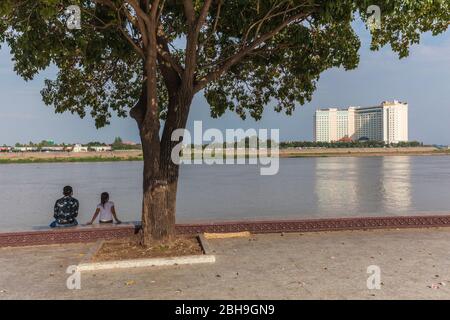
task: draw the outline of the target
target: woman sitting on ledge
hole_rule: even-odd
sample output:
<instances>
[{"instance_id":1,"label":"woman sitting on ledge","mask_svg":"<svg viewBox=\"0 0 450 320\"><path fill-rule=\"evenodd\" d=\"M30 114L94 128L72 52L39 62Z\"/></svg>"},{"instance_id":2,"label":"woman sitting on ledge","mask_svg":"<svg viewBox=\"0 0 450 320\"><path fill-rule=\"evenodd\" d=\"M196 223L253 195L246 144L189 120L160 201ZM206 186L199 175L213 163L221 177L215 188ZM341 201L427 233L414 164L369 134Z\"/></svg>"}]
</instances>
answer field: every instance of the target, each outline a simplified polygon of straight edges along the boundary
<instances>
[{"instance_id":1,"label":"woman sitting on ledge","mask_svg":"<svg viewBox=\"0 0 450 320\"><path fill-rule=\"evenodd\" d=\"M102 224L112 224L114 219L118 225L122 222L117 218L117 217L114 204L112 201L109 201L109 193L105 192L101 194L101 203L98 205L96 210L92 219L87 225L92 225L98 216L100 215L100 218L99 223Z\"/></svg>"}]
</instances>

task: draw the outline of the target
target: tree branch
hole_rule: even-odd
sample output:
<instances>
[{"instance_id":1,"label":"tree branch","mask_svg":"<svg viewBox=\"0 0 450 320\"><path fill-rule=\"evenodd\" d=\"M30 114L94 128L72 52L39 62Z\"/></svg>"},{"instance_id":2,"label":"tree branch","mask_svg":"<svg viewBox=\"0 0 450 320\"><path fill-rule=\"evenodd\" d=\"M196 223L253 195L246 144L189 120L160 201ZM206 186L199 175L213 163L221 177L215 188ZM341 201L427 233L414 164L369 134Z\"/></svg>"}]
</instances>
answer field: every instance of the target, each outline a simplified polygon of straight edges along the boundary
<instances>
[{"instance_id":1,"label":"tree branch","mask_svg":"<svg viewBox=\"0 0 450 320\"><path fill-rule=\"evenodd\" d=\"M186 15L188 20L189 30L187 36L187 41L185 53L185 72L183 76L183 80L188 87L193 86L194 82L195 71L197 66L197 61L199 34L202 27L205 21L211 5L212 0L206 0L200 12L199 18L195 21L195 12L193 7L192 0L184 0L185 8Z\"/></svg>"},{"instance_id":2,"label":"tree branch","mask_svg":"<svg viewBox=\"0 0 450 320\"><path fill-rule=\"evenodd\" d=\"M125 30L120 26L117 28L119 28L121 32L128 42L132 45L134 49L141 57L141 58L145 58L145 55L143 49L136 43L135 42Z\"/></svg>"},{"instance_id":3,"label":"tree branch","mask_svg":"<svg viewBox=\"0 0 450 320\"><path fill-rule=\"evenodd\" d=\"M192 0L183 0L183 3L185 15L188 23L188 25L192 26L195 20L195 11Z\"/></svg>"},{"instance_id":4,"label":"tree branch","mask_svg":"<svg viewBox=\"0 0 450 320\"><path fill-rule=\"evenodd\" d=\"M195 84L194 91L197 92L205 88L207 84L218 79L221 75L225 73L233 66L240 61L253 50L266 41L270 39L277 34L291 23L298 20L302 20L306 18L311 12L303 12L295 15L283 21L282 23L272 30L262 35L248 45L244 47L236 53L225 60L224 63L219 66L218 65L216 70L209 73L202 79Z\"/></svg>"},{"instance_id":5,"label":"tree branch","mask_svg":"<svg viewBox=\"0 0 450 320\"><path fill-rule=\"evenodd\" d=\"M219 0L217 7L216 17L211 31L207 38L199 45L198 53L199 52L203 51L202 50L209 41L214 35L217 29L220 17L222 5L223 5L223 0Z\"/></svg>"},{"instance_id":6,"label":"tree branch","mask_svg":"<svg viewBox=\"0 0 450 320\"><path fill-rule=\"evenodd\" d=\"M170 51L168 43L166 39L162 34L158 32L157 41L158 39L158 54L164 62L169 64L170 66L178 75L181 78L184 72L183 68L179 63L172 55Z\"/></svg>"},{"instance_id":7,"label":"tree branch","mask_svg":"<svg viewBox=\"0 0 450 320\"><path fill-rule=\"evenodd\" d=\"M202 8L196 24L195 31L197 35L199 34L200 30L203 25L205 21L211 5L212 4L212 0L205 0L205 2Z\"/></svg>"}]
</instances>

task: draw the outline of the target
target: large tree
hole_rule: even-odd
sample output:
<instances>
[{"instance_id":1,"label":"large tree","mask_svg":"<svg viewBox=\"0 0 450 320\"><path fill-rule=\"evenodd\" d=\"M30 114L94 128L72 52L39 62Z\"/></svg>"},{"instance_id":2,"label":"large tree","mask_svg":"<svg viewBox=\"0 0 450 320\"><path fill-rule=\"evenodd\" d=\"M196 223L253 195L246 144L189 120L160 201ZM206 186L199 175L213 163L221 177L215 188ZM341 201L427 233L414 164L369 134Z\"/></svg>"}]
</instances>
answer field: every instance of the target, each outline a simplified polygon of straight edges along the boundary
<instances>
[{"instance_id":1,"label":"large tree","mask_svg":"<svg viewBox=\"0 0 450 320\"><path fill-rule=\"evenodd\" d=\"M372 49L376 50L388 44L402 57L407 56L410 45L418 42L422 33L428 31L438 35L448 28L450 9L448 0L378 0L374 1L332 0L0 0L0 43L7 42L13 55L15 71L26 80L32 79L36 74L50 66L56 66L58 73L55 80L46 80L42 95L45 103L55 107L56 112L70 111L84 117L87 111L94 117L98 128L107 124L113 111L123 117L129 113L137 122L143 147L144 165L142 222L145 243L154 238L165 238L174 234L176 195L179 167L171 161L171 150L177 142L171 140L172 131L185 127L194 95L201 91L207 99L213 117L219 117L228 110L236 112L243 118L250 116L259 120L265 106L272 100L277 101L276 110L291 114L296 105L310 101L320 75L324 70L334 67L357 68L360 42L352 27L352 22L360 17L364 21L368 20L367 8L375 3L381 10L381 28L372 30ZM69 5L78 5L81 10L81 29L69 29L66 22L69 17L65 11Z\"/></svg>"}]
</instances>

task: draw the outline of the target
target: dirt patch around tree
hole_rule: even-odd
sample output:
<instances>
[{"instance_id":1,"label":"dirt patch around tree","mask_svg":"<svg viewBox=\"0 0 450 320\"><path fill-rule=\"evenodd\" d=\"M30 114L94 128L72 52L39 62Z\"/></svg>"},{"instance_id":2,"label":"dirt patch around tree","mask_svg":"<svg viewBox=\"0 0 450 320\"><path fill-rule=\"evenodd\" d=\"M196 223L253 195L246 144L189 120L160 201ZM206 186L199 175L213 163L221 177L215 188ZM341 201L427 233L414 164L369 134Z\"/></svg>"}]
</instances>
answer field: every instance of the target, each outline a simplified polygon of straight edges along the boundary
<instances>
[{"instance_id":1,"label":"dirt patch around tree","mask_svg":"<svg viewBox=\"0 0 450 320\"><path fill-rule=\"evenodd\" d=\"M155 241L146 247L140 245L137 238L131 238L109 241L105 241L99 250L92 258L92 262L117 261L140 259L157 258L175 257L195 255L202 255L203 253L201 246L197 237L191 236L179 236L170 241Z\"/></svg>"}]
</instances>

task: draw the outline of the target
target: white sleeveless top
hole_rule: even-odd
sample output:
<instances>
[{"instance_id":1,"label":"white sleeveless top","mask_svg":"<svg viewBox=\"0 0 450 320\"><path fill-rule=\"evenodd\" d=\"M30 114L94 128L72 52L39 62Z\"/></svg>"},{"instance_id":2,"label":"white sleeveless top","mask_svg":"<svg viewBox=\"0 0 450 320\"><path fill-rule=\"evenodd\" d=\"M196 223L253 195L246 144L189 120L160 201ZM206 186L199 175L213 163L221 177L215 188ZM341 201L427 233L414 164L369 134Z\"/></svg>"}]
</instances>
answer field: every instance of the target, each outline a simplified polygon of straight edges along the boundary
<instances>
[{"instance_id":1,"label":"white sleeveless top","mask_svg":"<svg viewBox=\"0 0 450 320\"><path fill-rule=\"evenodd\" d=\"M100 203L97 207L100 211L99 212L100 221L109 221L113 220L112 209L113 206L114 208L114 203L111 201L107 201L104 206Z\"/></svg>"}]
</instances>

